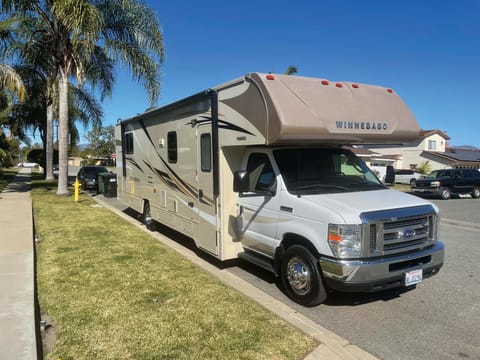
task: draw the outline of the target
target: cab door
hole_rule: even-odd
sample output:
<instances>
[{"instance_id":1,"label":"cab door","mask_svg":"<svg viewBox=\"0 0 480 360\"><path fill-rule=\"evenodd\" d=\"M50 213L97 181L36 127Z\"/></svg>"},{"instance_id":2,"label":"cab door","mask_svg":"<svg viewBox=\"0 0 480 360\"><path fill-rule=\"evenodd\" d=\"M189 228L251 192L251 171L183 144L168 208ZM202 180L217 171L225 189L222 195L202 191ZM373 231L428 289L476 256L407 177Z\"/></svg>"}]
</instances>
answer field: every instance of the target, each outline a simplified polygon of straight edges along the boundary
<instances>
[{"instance_id":1,"label":"cab door","mask_svg":"<svg viewBox=\"0 0 480 360\"><path fill-rule=\"evenodd\" d=\"M279 197L277 194L277 176L268 153L254 152L249 155L247 165L247 171L249 175L250 188L248 192L240 193L238 203L238 210L239 214L238 221L239 234L244 247L268 256L273 256L277 244L276 235L279 204Z\"/></svg>"},{"instance_id":2,"label":"cab door","mask_svg":"<svg viewBox=\"0 0 480 360\"><path fill-rule=\"evenodd\" d=\"M214 178L212 158L212 141L211 126L203 125L198 125L196 133L197 141L197 170L198 212L198 246L214 255L218 255L217 220L216 201L214 197Z\"/></svg>"}]
</instances>

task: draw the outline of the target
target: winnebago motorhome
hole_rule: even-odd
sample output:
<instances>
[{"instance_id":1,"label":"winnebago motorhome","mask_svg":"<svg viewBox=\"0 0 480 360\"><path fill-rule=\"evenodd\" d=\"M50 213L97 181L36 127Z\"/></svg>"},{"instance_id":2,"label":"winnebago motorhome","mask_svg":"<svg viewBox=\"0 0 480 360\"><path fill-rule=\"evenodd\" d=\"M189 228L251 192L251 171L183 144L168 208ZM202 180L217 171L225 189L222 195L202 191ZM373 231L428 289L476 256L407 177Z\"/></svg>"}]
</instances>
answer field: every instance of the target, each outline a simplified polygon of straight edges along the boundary
<instances>
[{"instance_id":1,"label":"winnebago motorhome","mask_svg":"<svg viewBox=\"0 0 480 360\"><path fill-rule=\"evenodd\" d=\"M221 260L243 258L279 275L291 299L306 306L314 306L326 300L326 289L369 292L398 287L409 287L438 272L443 263L444 247L438 240L439 220L438 209L428 201L385 187L363 162L347 148L352 144L403 143L417 139L421 130L408 108L393 90L377 86L293 76L253 73L166 106L154 109L120 122L116 125L118 199L143 215L144 223L150 227L155 220L192 238L199 248Z\"/></svg>"}]
</instances>

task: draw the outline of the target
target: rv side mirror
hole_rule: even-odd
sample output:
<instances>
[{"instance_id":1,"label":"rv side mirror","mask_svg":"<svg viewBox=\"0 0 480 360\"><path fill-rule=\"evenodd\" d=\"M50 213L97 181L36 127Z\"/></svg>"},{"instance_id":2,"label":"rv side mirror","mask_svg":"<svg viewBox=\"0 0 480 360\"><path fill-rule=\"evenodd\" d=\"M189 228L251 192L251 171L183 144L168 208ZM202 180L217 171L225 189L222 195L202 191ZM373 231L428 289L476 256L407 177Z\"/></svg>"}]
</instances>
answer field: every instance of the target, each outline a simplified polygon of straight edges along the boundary
<instances>
[{"instance_id":1,"label":"rv side mirror","mask_svg":"<svg viewBox=\"0 0 480 360\"><path fill-rule=\"evenodd\" d=\"M396 183L395 182L395 172L393 166L389 165L386 168L386 172L385 183L392 184Z\"/></svg>"},{"instance_id":2,"label":"rv side mirror","mask_svg":"<svg viewBox=\"0 0 480 360\"><path fill-rule=\"evenodd\" d=\"M239 192L237 193L244 192L248 192L250 191L250 187L249 176L248 172L244 170L239 170L241 171L235 171L234 175L234 179L233 188L234 192Z\"/></svg>"}]
</instances>

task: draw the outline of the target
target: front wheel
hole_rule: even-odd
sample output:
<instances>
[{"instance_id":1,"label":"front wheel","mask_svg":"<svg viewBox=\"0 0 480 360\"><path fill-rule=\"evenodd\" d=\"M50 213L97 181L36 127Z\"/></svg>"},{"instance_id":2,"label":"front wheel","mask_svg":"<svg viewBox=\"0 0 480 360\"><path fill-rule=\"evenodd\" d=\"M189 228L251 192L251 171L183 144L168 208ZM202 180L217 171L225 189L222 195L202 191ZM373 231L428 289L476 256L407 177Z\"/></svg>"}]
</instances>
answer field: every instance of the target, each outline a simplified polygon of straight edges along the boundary
<instances>
[{"instance_id":1,"label":"front wheel","mask_svg":"<svg viewBox=\"0 0 480 360\"><path fill-rule=\"evenodd\" d=\"M443 188L441 192L441 198L444 200L449 200L452 196L451 190L448 188Z\"/></svg>"},{"instance_id":2,"label":"front wheel","mask_svg":"<svg viewBox=\"0 0 480 360\"><path fill-rule=\"evenodd\" d=\"M478 187L474 187L472 193L472 198L479 198L480 196L480 188Z\"/></svg>"},{"instance_id":3,"label":"front wheel","mask_svg":"<svg viewBox=\"0 0 480 360\"><path fill-rule=\"evenodd\" d=\"M281 268L281 274L282 282L288 295L296 302L305 306L315 306L324 302L327 296L326 291L323 285L317 261L309 250L299 245L293 245L287 249L282 261Z\"/></svg>"}]
</instances>

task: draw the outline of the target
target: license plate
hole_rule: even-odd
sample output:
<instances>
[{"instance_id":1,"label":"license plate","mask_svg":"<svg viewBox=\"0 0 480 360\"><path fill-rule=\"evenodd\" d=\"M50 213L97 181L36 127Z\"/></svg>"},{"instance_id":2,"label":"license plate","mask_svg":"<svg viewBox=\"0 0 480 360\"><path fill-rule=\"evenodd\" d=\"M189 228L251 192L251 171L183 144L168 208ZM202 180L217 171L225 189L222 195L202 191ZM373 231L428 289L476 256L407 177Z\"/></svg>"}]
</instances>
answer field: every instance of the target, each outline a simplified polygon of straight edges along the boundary
<instances>
[{"instance_id":1,"label":"license plate","mask_svg":"<svg viewBox=\"0 0 480 360\"><path fill-rule=\"evenodd\" d=\"M423 281L423 273L422 269L419 269L417 270L410 271L405 273L405 286L409 286L417 284Z\"/></svg>"}]
</instances>

